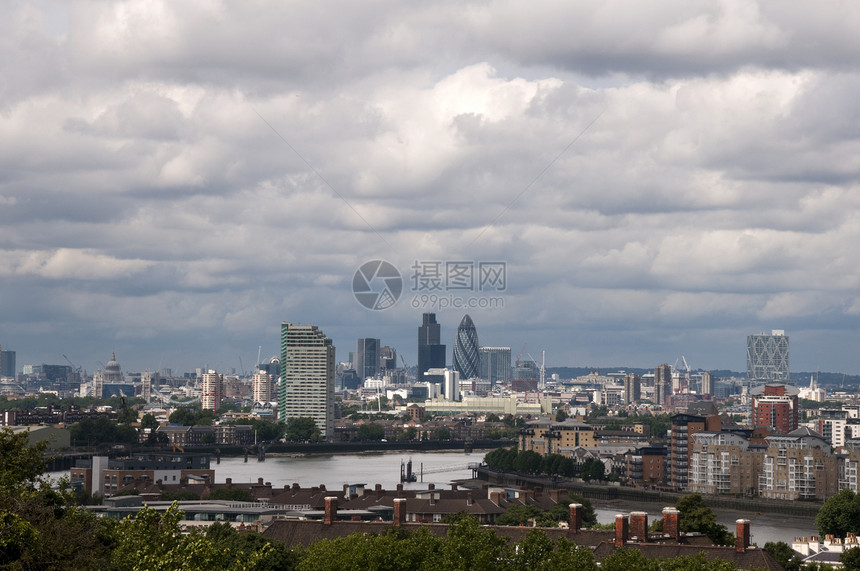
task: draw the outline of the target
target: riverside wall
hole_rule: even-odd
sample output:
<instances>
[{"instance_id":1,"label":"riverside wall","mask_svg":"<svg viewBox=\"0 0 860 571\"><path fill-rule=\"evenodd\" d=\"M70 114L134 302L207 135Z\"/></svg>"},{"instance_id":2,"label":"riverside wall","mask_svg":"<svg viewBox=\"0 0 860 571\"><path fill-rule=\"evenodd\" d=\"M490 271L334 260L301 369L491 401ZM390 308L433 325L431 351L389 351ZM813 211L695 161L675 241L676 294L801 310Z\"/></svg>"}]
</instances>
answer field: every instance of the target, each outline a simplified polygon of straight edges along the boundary
<instances>
[{"instance_id":1,"label":"riverside wall","mask_svg":"<svg viewBox=\"0 0 860 571\"><path fill-rule=\"evenodd\" d=\"M534 476L511 472L500 472L481 467L476 470L479 479L508 486L518 487L525 486L530 488L541 486L544 490L553 489L564 489L589 499L646 502L658 504L662 507L675 505L679 499L689 494L657 490L652 490L608 484L591 484L568 478ZM752 513L776 513L786 515L815 516L824 502L771 500L762 498L702 495L706 505L711 508L728 509Z\"/></svg>"}]
</instances>

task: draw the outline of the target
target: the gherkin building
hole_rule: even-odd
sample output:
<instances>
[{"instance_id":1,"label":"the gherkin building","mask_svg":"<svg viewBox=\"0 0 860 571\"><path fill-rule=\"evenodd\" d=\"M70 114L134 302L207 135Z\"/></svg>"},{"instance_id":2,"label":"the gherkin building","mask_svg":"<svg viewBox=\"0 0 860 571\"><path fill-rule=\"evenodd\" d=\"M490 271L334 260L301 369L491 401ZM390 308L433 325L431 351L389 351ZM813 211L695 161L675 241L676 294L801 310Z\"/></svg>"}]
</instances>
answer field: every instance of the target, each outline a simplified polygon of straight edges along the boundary
<instances>
[{"instance_id":1,"label":"the gherkin building","mask_svg":"<svg viewBox=\"0 0 860 571\"><path fill-rule=\"evenodd\" d=\"M479 353L479 345L477 331L471 318L467 313L460 322L458 329L453 354L453 369L459 373L460 379L467 379L477 377L479 373L480 360Z\"/></svg>"}]
</instances>

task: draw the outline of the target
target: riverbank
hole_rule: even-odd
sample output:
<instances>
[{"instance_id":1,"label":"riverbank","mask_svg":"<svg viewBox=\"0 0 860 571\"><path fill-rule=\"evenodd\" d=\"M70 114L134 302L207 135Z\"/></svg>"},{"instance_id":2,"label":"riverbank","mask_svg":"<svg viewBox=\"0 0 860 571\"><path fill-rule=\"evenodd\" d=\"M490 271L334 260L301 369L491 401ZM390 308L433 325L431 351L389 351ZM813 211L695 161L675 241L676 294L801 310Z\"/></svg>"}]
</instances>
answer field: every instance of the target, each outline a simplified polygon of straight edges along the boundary
<instances>
[{"instance_id":1,"label":"riverbank","mask_svg":"<svg viewBox=\"0 0 860 571\"><path fill-rule=\"evenodd\" d=\"M523 474L498 472L482 467L477 470L478 478L487 481L517 487L524 485L528 487L540 486L544 489L566 489L589 499L628 504L632 502L646 503L650 505L673 506L681 498L689 494L654 490L650 490L607 484L595 485L568 478L528 476ZM810 517L814 518L823 502L794 502L746 497L715 496L703 495L704 503L712 509L733 510L745 517L765 513L784 516Z\"/></svg>"}]
</instances>

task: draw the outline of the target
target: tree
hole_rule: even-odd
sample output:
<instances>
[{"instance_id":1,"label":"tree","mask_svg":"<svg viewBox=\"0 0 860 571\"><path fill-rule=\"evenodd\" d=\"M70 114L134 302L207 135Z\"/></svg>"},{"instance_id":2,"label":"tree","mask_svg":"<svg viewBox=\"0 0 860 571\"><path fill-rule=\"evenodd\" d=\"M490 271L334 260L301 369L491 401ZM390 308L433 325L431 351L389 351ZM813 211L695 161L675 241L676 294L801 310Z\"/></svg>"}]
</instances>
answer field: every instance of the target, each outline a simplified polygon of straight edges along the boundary
<instances>
[{"instance_id":1,"label":"tree","mask_svg":"<svg viewBox=\"0 0 860 571\"><path fill-rule=\"evenodd\" d=\"M417 428L413 426L409 426L397 437L401 440L416 440L418 433Z\"/></svg>"},{"instance_id":2,"label":"tree","mask_svg":"<svg viewBox=\"0 0 860 571\"><path fill-rule=\"evenodd\" d=\"M780 540L779 542L769 542L765 543L764 548L786 571L799 571L801 567L802 561L795 553L791 546Z\"/></svg>"},{"instance_id":3,"label":"tree","mask_svg":"<svg viewBox=\"0 0 860 571\"><path fill-rule=\"evenodd\" d=\"M177 408L168 418L169 423L187 426L193 426L195 423L195 415L192 409L182 407L184 408Z\"/></svg>"},{"instance_id":4,"label":"tree","mask_svg":"<svg viewBox=\"0 0 860 571\"><path fill-rule=\"evenodd\" d=\"M843 552L840 556L840 561L843 565L843 568L847 571L860 571L860 548L854 547Z\"/></svg>"},{"instance_id":5,"label":"tree","mask_svg":"<svg viewBox=\"0 0 860 571\"><path fill-rule=\"evenodd\" d=\"M446 570L490 571L498 568L499 561L507 558L509 554L509 547L506 540L496 535L492 529L481 526L475 517L461 519L461 520L449 526L436 568Z\"/></svg>"},{"instance_id":6,"label":"tree","mask_svg":"<svg viewBox=\"0 0 860 571\"><path fill-rule=\"evenodd\" d=\"M451 431L445 427L441 427L434 432L434 439L439 440L450 440L452 436Z\"/></svg>"},{"instance_id":7,"label":"tree","mask_svg":"<svg viewBox=\"0 0 860 571\"><path fill-rule=\"evenodd\" d=\"M705 505L704 500L700 494L691 494L682 498L676 503L676 507L679 511L679 527L682 532L696 532L705 533L716 545L732 545L736 540L724 525L717 523L715 513Z\"/></svg>"},{"instance_id":8,"label":"tree","mask_svg":"<svg viewBox=\"0 0 860 571\"><path fill-rule=\"evenodd\" d=\"M29 446L27 432L15 433L6 428L0 428L0 522L0 567L19 569L57 569L57 562L63 562L64 568L102 568L106 566L107 544L103 533L107 524L88 510L79 507L76 496L70 487L67 479L61 479L55 489L44 474L45 464L44 453L48 443L42 442Z\"/></svg>"},{"instance_id":9,"label":"tree","mask_svg":"<svg viewBox=\"0 0 860 571\"><path fill-rule=\"evenodd\" d=\"M605 473L605 464L597 458L590 457L585 460L580 468L580 475L585 481L596 480L603 480L606 478Z\"/></svg>"},{"instance_id":10,"label":"tree","mask_svg":"<svg viewBox=\"0 0 860 571\"><path fill-rule=\"evenodd\" d=\"M287 440L296 441L300 441L319 440L320 433L313 418L309 417L295 417L287 419L286 426L285 436Z\"/></svg>"},{"instance_id":11,"label":"tree","mask_svg":"<svg viewBox=\"0 0 860 571\"><path fill-rule=\"evenodd\" d=\"M234 501L251 502L255 500L250 490L234 488L232 489L219 489L214 491L210 494L209 498L213 500L223 500Z\"/></svg>"},{"instance_id":12,"label":"tree","mask_svg":"<svg viewBox=\"0 0 860 571\"><path fill-rule=\"evenodd\" d=\"M568 414L566 413L564 409L560 408L557 411L555 418L556 422L562 422L568 418Z\"/></svg>"},{"instance_id":13,"label":"tree","mask_svg":"<svg viewBox=\"0 0 860 571\"><path fill-rule=\"evenodd\" d=\"M141 420L141 429L148 429L152 431L157 430L160 425L158 421L154 415L150 413L145 413Z\"/></svg>"},{"instance_id":14,"label":"tree","mask_svg":"<svg viewBox=\"0 0 860 571\"><path fill-rule=\"evenodd\" d=\"M857 532L860 528L860 494L856 494L851 490L847 488L826 500L816 516L816 523L821 537L831 534L836 537L843 538L850 532Z\"/></svg>"},{"instance_id":15,"label":"tree","mask_svg":"<svg viewBox=\"0 0 860 571\"><path fill-rule=\"evenodd\" d=\"M385 435L384 427L374 423L366 423L359 426L356 435L357 440L368 441L373 440L378 441L383 439Z\"/></svg>"}]
</instances>

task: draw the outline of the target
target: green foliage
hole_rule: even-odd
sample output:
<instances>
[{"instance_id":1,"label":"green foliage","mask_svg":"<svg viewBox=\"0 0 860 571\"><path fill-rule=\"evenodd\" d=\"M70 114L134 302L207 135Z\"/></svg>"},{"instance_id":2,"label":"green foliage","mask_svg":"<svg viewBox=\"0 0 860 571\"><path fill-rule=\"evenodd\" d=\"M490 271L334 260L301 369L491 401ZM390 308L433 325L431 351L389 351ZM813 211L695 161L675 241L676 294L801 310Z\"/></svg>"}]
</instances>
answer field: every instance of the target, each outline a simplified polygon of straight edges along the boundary
<instances>
[{"instance_id":1,"label":"green foliage","mask_svg":"<svg viewBox=\"0 0 860 571\"><path fill-rule=\"evenodd\" d=\"M847 571L860 571L860 548L856 547L844 551L840 556L840 562L843 564L843 568Z\"/></svg>"},{"instance_id":2,"label":"green foliage","mask_svg":"<svg viewBox=\"0 0 860 571\"><path fill-rule=\"evenodd\" d=\"M856 532L860 527L860 494L856 494L851 490L846 488L826 500L816 516L816 523L821 537L831 534L837 537L844 538L848 532Z\"/></svg>"},{"instance_id":3,"label":"green foliage","mask_svg":"<svg viewBox=\"0 0 860 571\"><path fill-rule=\"evenodd\" d=\"M399 440L414 440L417 438L418 434L417 428L413 426L406 428L398 437Z\"/></svg>"},{"instance_id":4,"label":"green foliage","mask_svg":"<svg viewBox=\"0 0 860 571\"><path fill-rule=\"evenodd\" d=\"M78 446L96 446L106 444L135 444L138 440L138 434L136 429L126 424L119 424L115 421L105 418L86 418L70 426L70 439L72 444Z\"/></svg>"},{"instance_id":5,"label":"green foliage","mask_svg":"<svg viewBox=\"0 0 860 571\"><path fill-rule=\"evenodd\" d=\"M442 427L434 431L433 438L437 440L450 440L452 436L451 432L447 427Z\"/></svg>"},{"instance_id":6,"label":"green foliage","mask_svg":"<svg viewBox=\"0 0 860 571\"><path fill-rule=\"evenodd\" d=\"M505 471L509 471L513 470L514 461L518 454L515 446L510 448L498 448L487 453L484 458L484 463L486 463L488 467L494 470Z\"/></svg>"},{"instance_id":7,"label":"green foliage","mask_svg":"<svg viewBox=\"0 0 860 571\"><path fill-rule=\"evenodd\" d=\"M321 435L314 419L310 417L297 417L295 418L289 418L286 423L285 438L292 441L318 441Z\"/></svg>"},{"instance_id":8,"label":"green foliage","mask_svg":"<svg viewBox=\"0 0 860 571\"><path fill-rule=\"evenodd\" d=\"M529 474L536 474L540 473L542 464L542 457L539 453L529 450L518 453L513 463L513 469L516 471Z\"/></svg>"},{"instance_id":9,"label":"green foliage","mask_svg":"<svg viewBox=\"0 0 860 571\"><path fill-rule=\"evenodd\" d=\"M137 421L138 417L138 413L132 408L128 407L120 410L117 416L117 422L127 424L129 424Z\"/></svg>"},{"instance_id":10,"label":"green foliage","mask_svg":"<svg viewBox=\"0 0 860 571\"><path fill-rule=\"evenodd\" d=\"M522 506L512 506L495 520L497 525L513 526L528 525L530 520L534 519L538 527L557 527L559 521L569 521L569 503L579 503L583 505L582 512L582 524L584 528L591 528L597 524L596 514L590 501L578 495L569 494L566 499L562 499L548 511L544 511L532 505Z\"/></svg>"},{"instance_id":11,"label":"green foliage","mask_svg":"<svg viewBox=\"0 0 860 571\"><path fill-rule=\"evenodd\" d=\"M254 500L253 495L249 490L235 488L229 489L222 488L214 491L210 494L209 498L213 500L222 500L237 501L250 502Z\"/></svg>"},{"instance_id":12,"label":"green foliage","mask_svg":"<svg viewBox=\"0 0 860 571\"><path fill-rule=\"evenodd\" d=\"M574 475L575 466L571 458L558 454L550 454L542 458L542 460L540 472L544 474L570 477Z\"/></svg>"},{"instance_id":13,"label":"green foliage","mask_svg":"<svg viewBox=\"0 0 860 571\"><path fill-rule=\"evenodd\" d=\"M76 495L71 490L66 479L61 479L54 489L43 473L45 466L44 458L45 442L28 447L28 436L24 432L16 434L3 427L0 431L0 567L19 569L55 569L60 561L68 568L101 568L105 561L107 547L100 533L104 524L89 511L79 507Z\"/></svg>"},{"instance_id":14,"label":"green foliage","mask_svg":"<svg viewBox=\"0 0 860 571\"><path fill-rule=\"evenodd\" d=\"M568 418L568 415L563 408L559 408L556 413L556 414L555 418L556 422L562 422Z\"/></svg>"},{"instance_id":15,"label":"green foliage","mask_svg":"<svg viewBox=\"0 0 860 571\"><path fill-rule=\"evenodd\" d=\"M141 420L141 428L144 429L156 430L160 425L158 421L154 415L150 413L145 413Z\"/></svg>"},{"instance_id":16,"label":"green foliage","mask_svg":"<svg viewBox=\"0 0 860 571\"><path fill-rule=\"evenodd\" d=\"M786 571L799 571L801 567L802 561L795 553L791 546L780 540L779 542L769 542L765 543L764 548Z\"/></svg>"},{"instance_id":17,"label":"green foliage","mask_svg":"<svg viewBox=\"0 0 860 571\"><path fill-rule=\"evenodd\" d=\"M357 430L356 437L357 440L366 441L378 441L383 439L385 435L384 428L380 425L373 423L366 423L359 426Z\"/></svg>"},{"instance_id":18,"label":"green foliage","mask_svg":"<svg viewBox=\"0 0 860 571\"><path fill-rule=\"evenodd\" d=\"M698 494L691 494L682 498L676 503L676 507L679 511L679 527L682 532L697 532L705 534L717 545L734 545L735 539L724 525L717 523L715 513L705 505L702 496Z\"/></svg>"},{"instance_id":19,"label":"green foliage","mask_svg":"<svg viewBox=\"0 0 860 571\"><path fill-rule=\"evenodd\" d=\"M605 469L605 465L600 459L589 457L583 463L580 468L580 477L586 481L597 480L606 480Z\"/></svg>"},{"instance_id":20,"label":"green foliage","mask_svg":"<svg viewBox=\"0 0 860 571\"><path fill-rule=\"evenodd\" d=\"M481 526L475 517L463 519L449 526L446 539L442 546L437 568L442 570L487 571L495 569L498 562L509 555L509 546L506 540L496 535L492 530Z\"/></svg>"}]
</instances>

